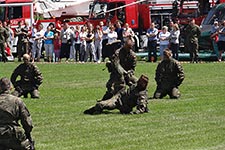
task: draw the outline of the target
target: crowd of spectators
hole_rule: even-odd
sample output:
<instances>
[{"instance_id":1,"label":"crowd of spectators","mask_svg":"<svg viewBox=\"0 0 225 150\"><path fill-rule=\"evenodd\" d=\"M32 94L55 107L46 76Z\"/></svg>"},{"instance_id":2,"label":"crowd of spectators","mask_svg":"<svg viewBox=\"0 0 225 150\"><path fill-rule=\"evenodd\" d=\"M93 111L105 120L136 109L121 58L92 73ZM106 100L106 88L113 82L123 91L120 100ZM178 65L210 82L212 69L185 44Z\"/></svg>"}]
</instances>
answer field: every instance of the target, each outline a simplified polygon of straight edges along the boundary
<instances>
[{"instance_id":1,"label":"crowd of spectators","mask_svg":"<svg viewBox=\"0 0 225 150\"><path fill-rule=\"evenodd\" d=\"M6 30L8 34L7 35L7 43L9 48L12 49L14 44L9 42L12 42L17 35L18 39L17 44L17 59L20 63L23 54L30 54L32 62L38 62L42 61L51 62L59 62L63 61L68 62L81 62L79 63L92 62L99 63L105 61L105 58L109 57L114 51L122 46L127 37L133 37L135 32L130 28L128 23L124 23L124 28L119 20L114 24L109 21L107 21L105 25L102 21L98 25L94 26L93 24L89 23L81 26L81 25L70 26L68 21L64 21L62 25L61 29L56 29L54 23L50 23L45 28L42 23L33 24L30 28L27 23L18 22L18 26L14 32L6 25L3 27L11 30Z\"/></svg>"},{"instance_id":2,"label":"crowd of spectators","mask_svg":"<svg viewBox=\"0 0 225 150\"><path fill-rule=\"evenodd\" d=\"M128 23L121 24L123 23L118 20L113 23L109 21L105 23L101 21L95 26L89 22L84 25L80 25L70 26L68 21L63 22L61 29L56 29L54 23L51 23L45 27L40 23L36 24L34 23L30 28L26 22L22 24L18 21L18 27L13 31L7 22L1 22L2 26L1 28L7 30L2 30L1 36L5 39L2 43L2 49L7 51L1 50L1 61L7 62L6 57L12 55L10 51L14 47L13 42L15 37L18 37L17 46L17 55L18 61L21 61L21 57L26 53L30 55L32 63L42 61L41 58L47 62L59 62L64 61L69 62L69 61L82 63L89 62L93 62L97 63L104 62L106 58L110 56L117 49L123 45L125 40L129 37L134 41L134 31L130 28ZM173 59L179 60L179 56L178 54L181 40L181 27L179 22L170 21L169 25L164 25L160 30L153 21L150 25L149 29L147 29L146 34L148 41L147 47L148 53L148 62L156 62L157 60L158 44L159 46L160 61L163 59L163 50L167 48L171 49ZM194 19L189 19L187 26L183 29L185 50L190 53L191 62L198 62L198 42L201 32L199 26L195 24ZM219 23L216 20L211 31L212 36L211 36L213 48L217 53L218 62L222 60L222 54L224 51L224 46L223 42L224 32L223 34L224 27L223 22Z\"/></svg>"}]
</instances>

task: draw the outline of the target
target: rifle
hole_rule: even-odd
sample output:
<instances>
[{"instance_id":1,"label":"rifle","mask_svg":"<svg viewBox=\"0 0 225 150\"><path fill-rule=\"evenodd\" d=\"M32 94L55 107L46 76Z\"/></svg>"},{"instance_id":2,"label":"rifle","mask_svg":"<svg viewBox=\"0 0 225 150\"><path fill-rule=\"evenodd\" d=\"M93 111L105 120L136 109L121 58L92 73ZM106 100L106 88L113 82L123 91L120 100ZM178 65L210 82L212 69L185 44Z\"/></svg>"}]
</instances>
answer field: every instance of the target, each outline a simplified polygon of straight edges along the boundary
<instances>
[{"instance_id":1,"label":"rifle","mask_svg":"<svg viewBox=\"0 0 225 150\"><path fill-rule=\"evenodd\" d=\"M26 133L26 136L30 143L30 150L35 150L35 145L34 147L35 143L35 142L32 138L30 133Z\"/></svg>"}]
</instances>

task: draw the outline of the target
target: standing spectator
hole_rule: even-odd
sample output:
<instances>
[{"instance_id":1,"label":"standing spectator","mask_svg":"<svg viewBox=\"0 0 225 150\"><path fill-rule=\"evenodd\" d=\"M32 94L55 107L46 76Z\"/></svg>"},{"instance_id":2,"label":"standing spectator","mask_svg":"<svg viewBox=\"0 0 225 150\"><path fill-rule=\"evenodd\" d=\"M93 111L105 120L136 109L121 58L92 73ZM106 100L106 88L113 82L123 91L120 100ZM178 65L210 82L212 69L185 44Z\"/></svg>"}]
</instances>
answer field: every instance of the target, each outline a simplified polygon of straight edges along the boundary
<instances>
[{"instance_id":1,"label":"standing spectator","mask_svg":"<svg viewBox=\"0 0 225 150\"><path fill-rule=\"evenodd\" d=\"M118 37L117 32L115 32L115 28L112 24L109 28L109 31L107 36L108 38L108 44L112 43L116 41Z\"/></svg>"},{"instance_id":2,"label":"standing spectator","mask_svg":"<svg viewBox=\"0 0 225 150\"><path fill-rule=\"evenodd\" d=\"M94 34L93 27L89 27L87 33L85 41L86 39L86 52L84 61L87 62L88 58L89 58L90 63L92 60L92 58L95 63L96 61L95 49L94 42Z\"/></svg>"},{"instance_id":3,"label":"standing spectator","mask_svg":"<svg viewBox=\"0 0 225 150\"><path fill-rule=\"evenodd\" d=\"M121 47L124 43L123 38L123 29L121 25L121 23L118 19L115 24L115 28L116 26L115 31L117 32L118 38L117 39L121 41L121 45L120 45Z\"/></svg>"},{"instance_id":4,"label":"standing spectator","mask_svg":"<svg viewBox=\"0 0 225 150\"><path fill-rule=\"evenodd\" d=\"M67 21L66 20L63 24L63 29L61 31L60 36L61 44L60 59L59 61L61 61L62 58L66 57L66 62L68 61L70 53L70 48L72 44L72 39L71 39L73 35L73 33L71 32L73 32L69 27L69 25Z\"/></svg>"},{"instance_id":5,"label":"standing spectator","mask_svg":"<svg viewBox=\"0 0 225 150\"><path fill-rule=\"evenodd\" d=\"M70 50L70 57L69 57L71 61L76 61L75 57L76 57L75 41L75 31L74 27L71 26L70 28L72 31L71 43Z\"/></svg>"},{"instance_id":6,"label":"standing spectator","mask_svg":"<svg viewBox=\"0 0 225 150\"><path fill-rule=\"evenodd\" d=\"M34 36L34 42L32 48L32 62L36 61L35 60L35 58L38 63L40 60L42 47L43 45L43 41L44 35L45 33L43 29L43 25L41 24L39 24L37 30L36 34Z\"/></svg>"},{"instance_id":7,"label":"standing spectator","mask_svg":"<svg viewBox=\"0 0 225 150\"><path fill-rule=\"evenodd\" d=\"M49 23L48 27L49 25L51 27L51 31L55 34L56 32L60 32L60 30L56 28L54 23L50 22L52 23ZM56 24L57 24L57 23L56 22Z\"/></svg>"},{"instance_id":8,"label":"standing spectator","mask_svg":"<svg viewBox=\"0 0 225 150\"><path fill-rule=\"evenodd\" d=\"M28 54L24 54L23 57L23 63L16 67L11 76L11 81L15 88L15 90L12 94L19 97L23 95L26 99L28 97L28 93L30 93L32 99L33 98L39 98L39 93L38 89L40 85L41 85L43 81L43 77L41 72L40 71L37 66L30 62L30 57Z\"/></svg>"},{"instance_id":9,"label":"standing spectator","mask_svg":"<svg viewBox=\"0 0 225 150\"><path fill-rule=\"evenodd\" d=\"M9 36L8 32L7 31L3 26L3 24L1 20L0 22L0 49L2 57L3 58L1 58L3 62L6 62L7 61L7 57L5 51L6 46L7 48L7 43L6 43Z\"/></svg>"},{"instance_id":10,"label":"standing spectator","mask_svg":"<svg viewBox=\"0 0 225 150\"><path fill-rule=\"evenodd\" d=\"M154 62L152 61L156 62L157 60L157 40L158 30L155 26L155 23L151 23L150 28L148 29L146 34L148 38L148 61L150 62Z\"/></svg>"},{"instance_id":11,"label":"standing spectator","mask_svg":"<svg viewBox=\"0 0 225 150\"><path fill-rule=\"evenodd\" d=\"M54 43L53 45L54 34L51 30L51 26L49 26L48 25L47 30L44 35L44 43L46 58L48 62L51 62L53 59Z\"/></svg>"},{"instance_id":12,"label":"standing spectator","mask_svg":"<svg viewBox=\"0 0 225 150\"><path fill-rule=\"evenodd\" d=\"M36 23L33 23L31 28L31 32L29 40L30 54L31 56L33 49L32 51L33 47L35 40L34 39L37 32Z\"/></svg>"},{"instance_id":13,"label":"standing spectator","mask_svg":"<svg viewBox=\"0 0 225 150\"><path fill-rule=\"evenodd\" d=\"M21 60L21 56L22 58L23 54L28 53L28 27L26 22L25 21L25 25L23 28L22 25L21 21L18 22L18 27L16 29L15 35L18 36L17 49L18 57L18 61L20 62Z\"/></svg>"},{"instance_id":14,"label":"standing spectator","mask_svg":"<svg viewBox=\"0 0 225 150\"><path fill-rule=\"evenodd\" d=\"M170 49L172 50L173 58L177 60L178 60L178 54L179 46L179 42L180 32L178 24L173 24L172 29L170 32Z\"/></svg>"},{"instance_id":15,"label":"standing spectator","mask_svg":"<svg viewBox=\"0 0 225 150\"><path fill-rule=\"evenodd\" d=\"M211 28L211 34L210 38L212 39L212 43L214 51L214 53L215 51L218 59L218 61L222 59L219 58L218 47L218 43L217 45L219 38L218 34L220 26L219 25L218 21L214 21L214 23Z\"/></svg>"},{"instance_id":16,"label":"standing spectator","mask_svg":"<svg viewBox=\"0 0 225 150\"><path fill-rule=\"evenodd\" d=\"M3 23L3 27L7 30L9 37L7 39L7 43L6 41L7 46L11 51L13 47L14 33L10 26L10 24L8 24L5 20ZM8 54L11 55L11 52Z\"/></svg>"},{"instance_id":17,"label":"standing spectator","mask_svg":"<svg viewBox=\"0 0 225 150\"><path fill-rule=\"evenodd\" d=\"M11 84L10 80L4 77L0 79L0 128L0 149L3 150L30 150L34 150L34 144L31 137L31 132L33 128L33 126L31 116L26 106L23 101L19 98L15 96L11 95L10 91L12 87Z\"/></svg>"},{"instance_id":18,"label":"standing spectator","mask_svg":"<svg viewBox=\"0 0 225 150\"><path fill-rule=\"evenodd\" d=\"M80 41L81 39L80 52L80 60L83 64L85 58L86 52L86 39L85 39L87 35L87 30L86 26L83 26L81 29L81 31L79 35Z\"/></svg>"},{"instance_id":19,"label":"standing spectator","mask_svg":"<svg viewBox=\"0 0 225 150\"><path fill-rule=\"evenodd\" d=\"M225 50L225 19L223 22L222 20L221 26L218 32L219 38L218 43L219 55L218 60L219 62L222 61L222 54Z\"/></svg>"},{"instance_id":20,"label":"standing spectator","mask_svg":"<svg viewBox=\"0 0 225 150\"><path fill-rule=\"evenodd\" d=\"M179 89L178 91L178 86L183 82L184 78L185 78L183 69L180 63L176 60L172 58L172 54L170 50L169 49L165 49L163 53L164 56L162 61L158 64L156 71L155 78L157 85L157 86L156 90L154 94L154 98L159 99L160 97L160 99L164 97L168 94L172 99L177 98L181 97L179 96L181 95Z\"/></svg>"},{"instance_id":21,"label":"standing spectator","mask_svg":"<svg viewBox=\"0 0 225 150\"><path fill-rule=\"evenodd\" d=\"M133 36L134 38L134 33L132 29L130 28L128 23L125 23L123 33L123 40L125 41L129 38L131 38L133 41L134 42Z\"/></svg>"},{"instance_id":22,"label":"standing spectator","mask_svg":"<svg viewBox=\"0 0 225 150\"><path fill-rule=\"evenodd\" d=\"M59 32L56 32L54 36L54 41L53 39L54 45L54 50L55 58L55 62L58 62L60 58L60 54L61 42L59 36Z\"/></svg>"},{"instance_id":23,"label":"standing spectator","mask_svg":"<svg viewBox=\"0 0 225 150\"><path fill-rule=\"evenodd\" d=\"M173 30L174 23L173 20L170 20L169 22L169 26L168 30L169 32Z\"/></svg>"},{"instance_id":24,"label":"standing spectator","mask_svg":"<svg viewBox=\"0 0 225 150\"><path fill-rule=\"evenodd\" d=\"M75 28L74 38L75 42L75 58L76 62L79 61L80 61L80 48L81 42L79 34L80 34L80 26L78 25L76 25Z\"/></svg>"},{"instance_id":25,"label":"standing spectator","mask_svg":"<svg viewBox=\"0 0 225 150\"><path fill-rule=\"evenodd\" d=\"M105 54L107 50L107 46L106 45L108 42L108 37L107 37L109 30L109 26L111 23L112 22L107 22L107 24L105 27L103 21L99 21L101 22L99 24L103 33L102 42L102 56L103 62L105 60L106 56L106 54Z\"/></svg>"},{"instance_id":26,"label":"standing spectator","mask_svg":"<svg viewBox=\"0 0 225 150\"><path fill-rule=\"evenodd\" d=\"M190 55L191 63L195 63L194 62L198 63L198 49L199 47L198 40L201 34L201 31L199 26L195 24L195 20L193 18L189 18L189 23L186 28L185 30L186 36L185 41L186 39L185 44L186 44L185 47L187 47L187 48L190 53Z\"/></svg>"},{"instance_id":27,"label":"standing spectator","mask_svg":"<svg viewBox=\"0 0 225 150\"><path fill-rule=\"evenodd\" d=\"M96 26L94 41L95 46L95 50L96 60L99 64L101 62L102 54L102 38L103 34L101 29L99 25Z\"/></svg>"},{"instance_id":28,"label":"standing spectator","mask_svg":"<svg viewBox=\"0 0 225 150\"><path fill-rule=\"evenodd\" d=\"M107 49L106 56L110 58L115 52L119 47L120 49L120 41L119 43L117 39L118 37L117 32L115 32L115 28L112 24L109 28L110 30L108 34L108 38Z\"/></svg>"},{"instance_id":29,"label":"standing spectator","mask_svg":"<svg viewBox=\"0 0 225 150\"><path fill-rule=\"evenodd\" d=\"M163 26L162 29L163 30L159 33L158 38L159 36L159 40L160 44L159 42L160 48L160 57L162 61L163 58L163 53L164 49L168 48L169 42L170 32L168 32L168 27L167 26Z\"/></svg>"}]
</instances>

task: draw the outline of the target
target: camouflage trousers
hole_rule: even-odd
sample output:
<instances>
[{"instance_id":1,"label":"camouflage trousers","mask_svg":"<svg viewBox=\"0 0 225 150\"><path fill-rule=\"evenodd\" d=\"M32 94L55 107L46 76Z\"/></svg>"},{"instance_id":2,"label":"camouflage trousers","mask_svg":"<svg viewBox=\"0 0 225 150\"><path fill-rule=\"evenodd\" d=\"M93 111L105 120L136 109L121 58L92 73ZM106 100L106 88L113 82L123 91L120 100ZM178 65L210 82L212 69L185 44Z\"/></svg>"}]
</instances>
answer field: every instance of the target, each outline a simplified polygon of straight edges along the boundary
<instances>
[{"instance_id":1,"label":"camouflage trousers","mask_svg":"<svg viewBox=\"0 0 225 150\"><path fill-rule=\"evenodd\" d=\"M131 107L125 103L124 103L123 99L125 98L119 93L115 95L111 98L106 100L100 101L97 102L96 105L84 111L85 114L98 114L103 113L101 112L105 109L108 110L112 110L116 109L120 110L120 113L126 114L131 112L132 111L132 107Z\"/></svg>"},{"instance_id":2,"label":"camouflage trousers","mask_svg":"<svg viewBox=\"0 0 225 150\"><path fill-rule=\"evenodd\" d=\"M188 44L188 49L190 54L190 58L192 62L194 61L198 61L198 49L199 47L198 42L191 42L189 43Z\"/></svg>"},{"instance_id":3,"label":"camouflage trousers","mask_svg":"<svg viewBox=\"0 0 225 150\"><path fill-rule=\"evenodd\" d=\"M137 80L137 77L134 76L133 72L132 72L126 76L124 77L126 78L120 77L119 78L117 74L112 74L110 75L110 79L107 81L106 86L107 90L105 94L102 99L102 100L106 100L109 99L118 93L126 88L126 84L127 85L131 86L132 84L136 84Z\"/></svg>"},{"instance_id":4,"label":"camouflage trousers","mask_svg":"<svg viewBox=\"0 0 225 150\"><path fill-rule=\"evenodd\" d=\"M39 98L39 91L34 87L29 89L25 89L19 86L17 86L16 88L15 86L15 91L12 93L14 96L21 97L23 94L24 98L27 98L29 93L30 93L32 99L33 98Z\"/></svg>"},{"instance_id":5,"label":"camouflage trousers","mask_svg":"<svg viewBox=\"0 0 225 150\"><path fill-rule=\"evenodd\" d=\"M106 84L106 86L107 90L102 99L102 100L106 100L111 98L119 92L119 91L124 90L126 85L125 84L125 80L121 78L111 77L110 78Z\"/></svg>"},{"instance_id":6,"label":"camouflage trousers","mask_svg":"<svg viewBox=\"0 0 225 150\"><path fill-rule=\"evenodd\" d=\"M0 150L7 150L11 149L16 150L30 150L30 143L28 139L26 139L26 137L24 133L22 128L17 127L5 126L0 127Z\"/></svg>"},{"instance_id":7,"label":"camouflage trousers","mask_svg":"<svg viewBox=\"0 0 225 150\"><path fill-rule=\"evenodd\" d=\"M154 98L159 99L163 98L164 97L168 94L169 95L171 99L176 99L180 97L181 95L180 91L179 91L178 87L174 86L157 86L157 88L154 94Z\"/></svg>"}]
</instances>

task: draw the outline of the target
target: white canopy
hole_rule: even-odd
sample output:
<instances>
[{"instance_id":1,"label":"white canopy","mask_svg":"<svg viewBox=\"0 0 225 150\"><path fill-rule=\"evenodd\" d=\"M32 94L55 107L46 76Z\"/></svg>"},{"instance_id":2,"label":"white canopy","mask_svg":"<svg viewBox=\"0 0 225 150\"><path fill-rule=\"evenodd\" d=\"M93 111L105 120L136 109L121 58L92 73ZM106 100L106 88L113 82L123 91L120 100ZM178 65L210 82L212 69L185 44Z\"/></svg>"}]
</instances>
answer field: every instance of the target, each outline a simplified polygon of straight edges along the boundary
<instances>
[{"instance_id":1,"label":"white canopy","mask_svg":"<svg viewBox=\"0 0 225 150\"><path fill-rule=\"evenodd\" d=\"M94 0L74 0L70 2L54 2L46 0L39 0L35 2L35 11L38 13L43 14L46 19L47 15L48 17L50 12L51 16L58 17L62 16L63 15L70 15L83 16L87 16L89 12L89 4Z\"/></svg>"}]
</instances>

